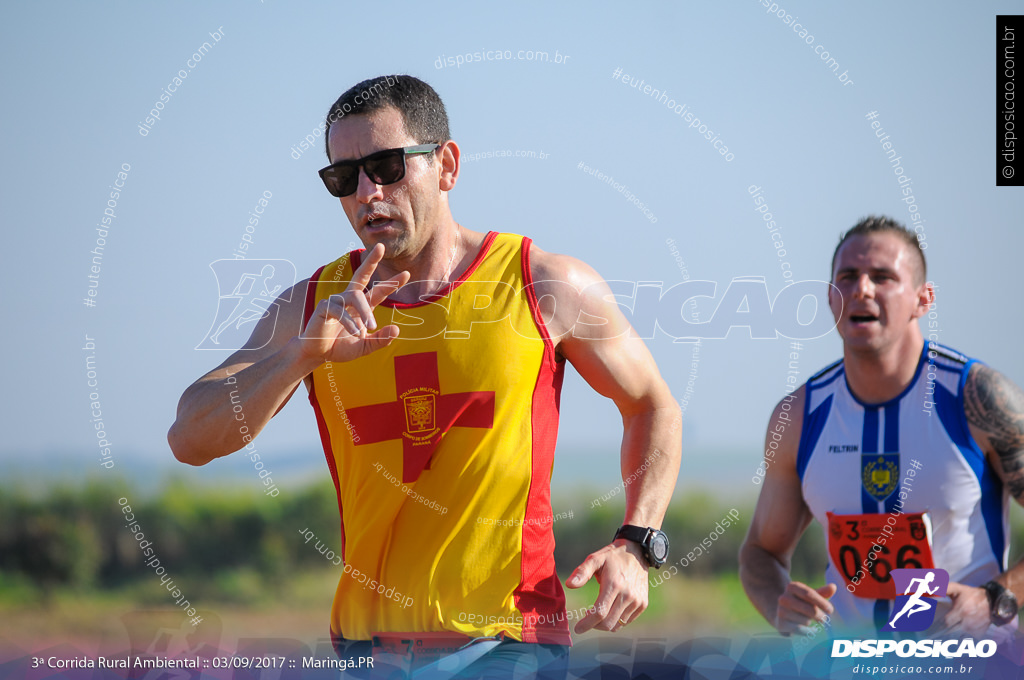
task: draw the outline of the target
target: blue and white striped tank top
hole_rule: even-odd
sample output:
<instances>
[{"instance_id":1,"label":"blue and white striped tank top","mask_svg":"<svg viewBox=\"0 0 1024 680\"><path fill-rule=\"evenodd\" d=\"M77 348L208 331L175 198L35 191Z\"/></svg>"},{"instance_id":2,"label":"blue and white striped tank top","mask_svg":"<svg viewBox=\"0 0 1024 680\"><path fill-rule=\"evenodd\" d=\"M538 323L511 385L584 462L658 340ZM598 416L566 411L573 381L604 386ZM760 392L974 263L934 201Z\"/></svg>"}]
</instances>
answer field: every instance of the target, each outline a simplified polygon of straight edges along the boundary
<instances>
[{"instance_id":1,"label":"blue and white striped tank top","mask_svg":"<svg viewBox=\"0 0 1024 680\"><path fill-rule=\"evenodd\" d=\"M995 471L971 435L964 411L963 390L971 365L976 361L937 343L926 343L911 384L898 397L881 404L863 404L850 392L842 360L806 381L805 408L797 461L805 502L828 536L826 513L840 514L928 512L931 520L935 567L947 570L951 580L979 587L1006 569L1009 543L1008 496ZM832 600L843 628L878 630L890 615L891 601L860 598L848 591L839 566L829 559L825 582L837 584L838 591ZM907 477L907 469L917 460L914 477ZM904 488L903 500L897 491Z\"/></svg>"}]
</instances>

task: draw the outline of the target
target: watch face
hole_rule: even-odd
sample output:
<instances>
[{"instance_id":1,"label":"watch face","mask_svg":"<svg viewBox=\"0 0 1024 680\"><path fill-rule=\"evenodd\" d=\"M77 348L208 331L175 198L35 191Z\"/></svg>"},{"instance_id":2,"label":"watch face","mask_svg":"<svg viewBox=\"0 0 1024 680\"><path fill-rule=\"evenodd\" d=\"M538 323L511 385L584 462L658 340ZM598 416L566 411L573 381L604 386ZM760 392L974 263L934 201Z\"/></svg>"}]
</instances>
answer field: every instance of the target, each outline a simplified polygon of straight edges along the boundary
<instances>
[{"instance_id":1,"label":"watch face","mask_svg":"<svg viewBox=\"0 0 1024 680\"><path fill-rule=\"evenodd\" d=\"M655 560L660 563L666 561L668 554L668 541L666 536L662 532L657 532L652 536L650 544L650 553Z\"/></svg>"},{"instance_id":2,"label":"watch face","mask_svg":"<svg viewBox=\"0 0 1024 680\"><path fill-rule=\"evenodd\" d=\"M1007 593L1003 593L996 601L995 605L996 615L1001 619L1008 621L1012 619L1017 614L1017 604L1013 597Z\"/></svg>"}]
</instances>

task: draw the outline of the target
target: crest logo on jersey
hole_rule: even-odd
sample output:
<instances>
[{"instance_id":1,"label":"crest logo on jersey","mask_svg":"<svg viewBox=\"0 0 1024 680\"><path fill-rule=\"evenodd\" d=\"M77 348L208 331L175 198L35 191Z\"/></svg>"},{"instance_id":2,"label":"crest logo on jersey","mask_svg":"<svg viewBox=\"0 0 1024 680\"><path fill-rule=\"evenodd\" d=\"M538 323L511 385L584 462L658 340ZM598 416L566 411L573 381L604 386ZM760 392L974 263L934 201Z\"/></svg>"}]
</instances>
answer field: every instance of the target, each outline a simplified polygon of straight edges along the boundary
<instances>
[{"instance_id":1,"label":"crest logo on jersey","mask_svg":"<svg viewBox=\"0 0 1024 680\"><path fill-rule=\"evenodd\" d=\"M883 501L897 489L899 478L899 453L889 453L885 454L862 454L862 480L863 488L874 498L879 501Z\"/></svg>"},{"instance_id":2,"label":"crest logo on jersey","mask_svg":"<svg viewBox=\"0 0 1024 680\"><path fill-rule=\"evenodd\" d=\"M402 441L402 482L408 484L417 481L424 469L429 469L432 456L446 434L453 428L473 428L492 429L494 425L495 395L494 391L452 392L441 391L437 352L423 352L394 357L394 371L397 400L348 408L347 414L352 429L359 434L359 441L352 441L357 446L395 440Z\"/></svg>"},{"instance_id":3,"label":"crest logo on jersey","mask_svg":"<svg viewBox=\"0 0 1024 680\"><path fill-rule=\"evenodd\" d=\"M422 440L427 439L435 433L435 395L423 389L409 390L417 395L407 393L403 396L407 425L407 436L413 439ZM412 436L415 432L418 436Z\"/></svg>"},{"instance_id":4,"label":"crest logo on jersey","mask_svg":"<svg viewBox=\"0 0 1024 680\"><path fill-rule=\"evenodd\" d=\"M946 570L935 568L933 569L893 569L890 573L893 579L897 595L895 599L891 618L882 631L899 631L912 632L923 631L930 627L934 621L936 606L936 598L945 596L949 581L949 576Z\"/></svg>"}]
</instances>

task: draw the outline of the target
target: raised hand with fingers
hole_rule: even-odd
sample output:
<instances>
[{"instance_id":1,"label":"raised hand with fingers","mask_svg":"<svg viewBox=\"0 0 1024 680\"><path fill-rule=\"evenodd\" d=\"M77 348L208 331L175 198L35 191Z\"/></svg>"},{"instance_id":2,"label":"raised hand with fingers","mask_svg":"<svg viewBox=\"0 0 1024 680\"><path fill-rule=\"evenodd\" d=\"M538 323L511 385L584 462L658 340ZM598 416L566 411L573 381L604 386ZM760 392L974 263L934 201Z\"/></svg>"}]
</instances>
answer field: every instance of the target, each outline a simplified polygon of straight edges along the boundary
<instances>
[{"instance_id":1,"label":"raised hand with fingers","mask_svg":"<svg viewBox=\"0 0 1024 680\"><path fill-rule=\"evenodd\" d=\"M322 361L343 362L355 359L387 346L400 333L397 325L389 325L378 329L373 314L374 308L408 282L410 278L409 272L405 271L378 283L367 293L366 289L377 266L383 258L385 250L383 244L377 244L367 255L366 260L354 271L352 280L342 294L333 296L320 302L300 336L303 354L311 358L318 358Z\"/></svg>"}]
</instances>

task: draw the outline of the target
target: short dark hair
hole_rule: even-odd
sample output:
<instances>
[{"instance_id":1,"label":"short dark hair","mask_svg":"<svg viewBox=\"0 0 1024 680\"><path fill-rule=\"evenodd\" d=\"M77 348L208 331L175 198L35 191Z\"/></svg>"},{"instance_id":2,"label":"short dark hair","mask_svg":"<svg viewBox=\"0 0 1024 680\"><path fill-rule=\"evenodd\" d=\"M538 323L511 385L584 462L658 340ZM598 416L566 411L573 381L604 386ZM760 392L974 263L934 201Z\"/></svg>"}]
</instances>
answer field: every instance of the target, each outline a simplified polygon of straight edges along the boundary
<instances>
[{"instance_id":1,"label":"short dark hair","mask_svg":"<svg viewBox=\"0 0 1024 680\"><path fill-rule=\"evenodd\" d=\"M330 125L349 115L368 115L390 106L400 111L407 132L420 144L434 143L441 144L450 139L449 124L444 104L435 90L424 81L409 75L388 75L365 80L348 89L330 108L326 119L325 136L325 148L329 162L331 159L328 141Z\"/></svg>"},{"instance_id":2,"label":"short dark hair","mask_svg":"<svg viewBox=\"0 0 1024 680\"><path fill-rule=\"evenodd\" d=\"M927 266L925 257L919 241L914 231L907 228L902 224L886 216L869 216L864 218L853 227L841 235L840 240L833 254L830 276L834 273L835 266L839 250L847 240L853 237L878 233L889 233L893 234L905 242L910 250L916 253L920 262L920 279L917 283L924 283L927 279Z\"/></svg>"}]
</instances>

